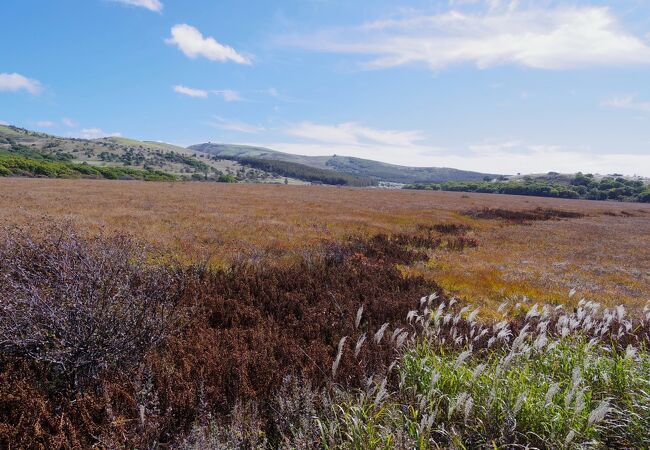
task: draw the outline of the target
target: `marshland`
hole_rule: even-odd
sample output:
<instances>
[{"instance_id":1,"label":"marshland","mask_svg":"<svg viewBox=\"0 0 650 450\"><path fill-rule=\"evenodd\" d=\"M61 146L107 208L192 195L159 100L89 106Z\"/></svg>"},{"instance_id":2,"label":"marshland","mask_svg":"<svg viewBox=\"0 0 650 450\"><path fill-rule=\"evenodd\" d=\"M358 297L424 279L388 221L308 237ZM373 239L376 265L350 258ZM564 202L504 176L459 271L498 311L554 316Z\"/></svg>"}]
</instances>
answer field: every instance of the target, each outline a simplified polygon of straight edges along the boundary
<instances>
[{"instance_id":1,"label":"marshland","mask_svg":"<svg viewBox=\"0 0 650 450\"><path fill-rule=\"evenodd\" d=\"M2 371L0 378L0 427L3 446L54 448L387 448L606 448L642 448L648 445L650 311L646 303L650 265L650 208L643 205L471 194L324 187L24 179L1 179L0 216L3 232L0 255Z\"/></svg>"},{"instance_id":2,"label":"marshland","mask_svg":"<svg viewBox=\"0 0 650 450\"><path fill-rule=\"evenodd\" d=\"M66 0L1 0L0 13L0 450L475 450L650 450L650 2L637 0Z\"/></svg>"}]
</instances>

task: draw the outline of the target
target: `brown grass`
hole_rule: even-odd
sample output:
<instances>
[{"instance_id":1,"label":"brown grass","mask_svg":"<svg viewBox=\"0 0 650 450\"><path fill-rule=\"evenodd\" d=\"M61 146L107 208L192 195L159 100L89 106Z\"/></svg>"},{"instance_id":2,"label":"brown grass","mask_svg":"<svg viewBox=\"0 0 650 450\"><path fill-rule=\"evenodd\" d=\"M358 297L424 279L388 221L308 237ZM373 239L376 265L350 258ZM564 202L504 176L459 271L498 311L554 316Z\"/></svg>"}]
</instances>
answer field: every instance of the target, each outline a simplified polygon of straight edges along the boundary
<instances>
[{"instance_id":1,"label":"brown grass","mask_svg":"<svg viewBox=\"0 0 650 450\"><path fill-rule=\"evenodd\" d=\"M426 250L430 258L404 270L435 281L452 293L476 303L494 304L505 296L531 296L540 300L565 301L568 290L575 287L579 294L606 303L639 304L650 297L650 205L582 201L496 195L342 188L181 183L157 183L28 179L2 179L0 183L0 223L38 226L39 222L69 220L91 233L100 230L130 232L187 260L209 260L218 266L229 261L271 254L279 259L292 260L291 255L324 240L339 240L349 235L416 233L422 236L428 228L435 234L453 233L460 226L463 239L472 239L458 251L450 252L445 246ZM529 213L538 210L562 211L585 216L581 218L530 222L523 227L503 220L476 219L462 214L469 210L480 211L488 208Z\"/></svg>"}]
</instances>

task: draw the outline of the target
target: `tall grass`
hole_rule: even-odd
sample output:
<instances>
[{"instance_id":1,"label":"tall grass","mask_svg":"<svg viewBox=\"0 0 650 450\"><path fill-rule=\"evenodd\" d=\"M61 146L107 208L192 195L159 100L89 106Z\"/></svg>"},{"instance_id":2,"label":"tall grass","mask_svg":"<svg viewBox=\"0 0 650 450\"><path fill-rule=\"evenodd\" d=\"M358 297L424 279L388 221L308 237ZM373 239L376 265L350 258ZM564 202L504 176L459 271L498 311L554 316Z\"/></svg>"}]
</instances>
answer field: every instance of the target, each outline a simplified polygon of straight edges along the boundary
<instances>
[{"instance_id":1,"label":"tall grass","mask_svg":"<svg viewBox=\"0 0 650 450\"><path fill-rule=\"evenodd\" d=\"M573 313L549 307L533 307L514 318L488 325L476 321L476 314L441 303L438 308L429 309L430 301L426 299L423 310L410 312L409 317L422 334L404 354L394 374L394 389L386 391L386 380L373 380L365 391L354 395L343 393L328 419L319 421L325 448L524 448L647 448L650 444L650 354L647 350L650 317L628 318L623 307L601 311L598 304L583 301Z\"/></svg>"}]
</instances>

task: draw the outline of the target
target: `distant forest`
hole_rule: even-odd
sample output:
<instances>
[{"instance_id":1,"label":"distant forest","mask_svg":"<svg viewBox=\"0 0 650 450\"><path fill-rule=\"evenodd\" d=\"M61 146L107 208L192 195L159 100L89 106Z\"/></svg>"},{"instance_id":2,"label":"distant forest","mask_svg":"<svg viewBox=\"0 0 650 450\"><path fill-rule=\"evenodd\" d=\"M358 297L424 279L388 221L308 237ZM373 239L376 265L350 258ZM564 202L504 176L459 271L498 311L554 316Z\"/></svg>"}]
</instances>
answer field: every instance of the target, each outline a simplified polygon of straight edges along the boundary
<instances>
[{"instance_id":1,"label":"distant forest","mask_svg":"<svg viewBox=\"0 0 650 450\"><path fill-rule=\"evenodd\" d=\"M481 181L451 182L407 185L404 189L431 190L465 192L488 193L532 196L577 199L626 201L650 203L650 186L639 180L632 180L619 176L611 176L597 179L591 174L579 174L565 182L528 177L515 181L498 180L494 181Z\"/></svg>"}]
</instances>

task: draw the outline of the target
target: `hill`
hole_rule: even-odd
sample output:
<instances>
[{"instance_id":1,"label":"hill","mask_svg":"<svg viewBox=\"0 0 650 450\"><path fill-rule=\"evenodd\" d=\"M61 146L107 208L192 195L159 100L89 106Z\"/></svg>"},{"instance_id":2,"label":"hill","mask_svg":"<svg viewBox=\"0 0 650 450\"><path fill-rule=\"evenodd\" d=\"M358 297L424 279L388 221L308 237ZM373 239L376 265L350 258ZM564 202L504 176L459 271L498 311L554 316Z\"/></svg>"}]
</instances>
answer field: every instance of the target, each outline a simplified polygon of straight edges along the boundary
<instances>
[{"instance_id":1,"label":"hill","mask_svg":"<svg viewBox=\"0 0 650 450\"><path fill-rule=\"evenodd\" d=\"M5 174L31 176L49 176L54 173L63 176L71 176L78 173L79 167L73 168L69 164L81 165L95 169L88 171L93 175L103 172L117 174L119 178L130 178L129 171L132 175L139 171L164 173L176 179L194 180L272 182L284 182L285 178L259 169L245 166L235 161L223 159L198 151L166 143L150 141L142 141L120 137L111 137L96 139L84 139L54 136L17 127L0 125L0 152L7 157L12 157L10 167L5 164ZM47 163L68 164L66 168L60 167L43 170L44 159ZM135 178L142 179L154 179L140 174ZM292 183L305 183L297 179L288 179ZM121 169L118 171L103 170L107 168ZM21 170L19 166L29 167L29 170ZM17 158L21 158L19 164Z\"/></svg>"},{"instance_id":2,"label":"hill","mask_svg":"<svg viewBox=\"0 0 650 450\"><path fill-rule=\"evenodd\" d=\"M238 145L203 143L188 148L223 158L228 158L236 160L243 158L253 158L271 160L277 160L306 165L318 169L331 170L350 175L373 178L379 181L397 183L433 183L451 181L461 181L482 180L486 177L493 177L497 175L448 168L428 167L411 167L395 165L376 161L352 157L335 155L329 156L310 156L289 154L262 147Z\"/></svg>"}]
</instances>

